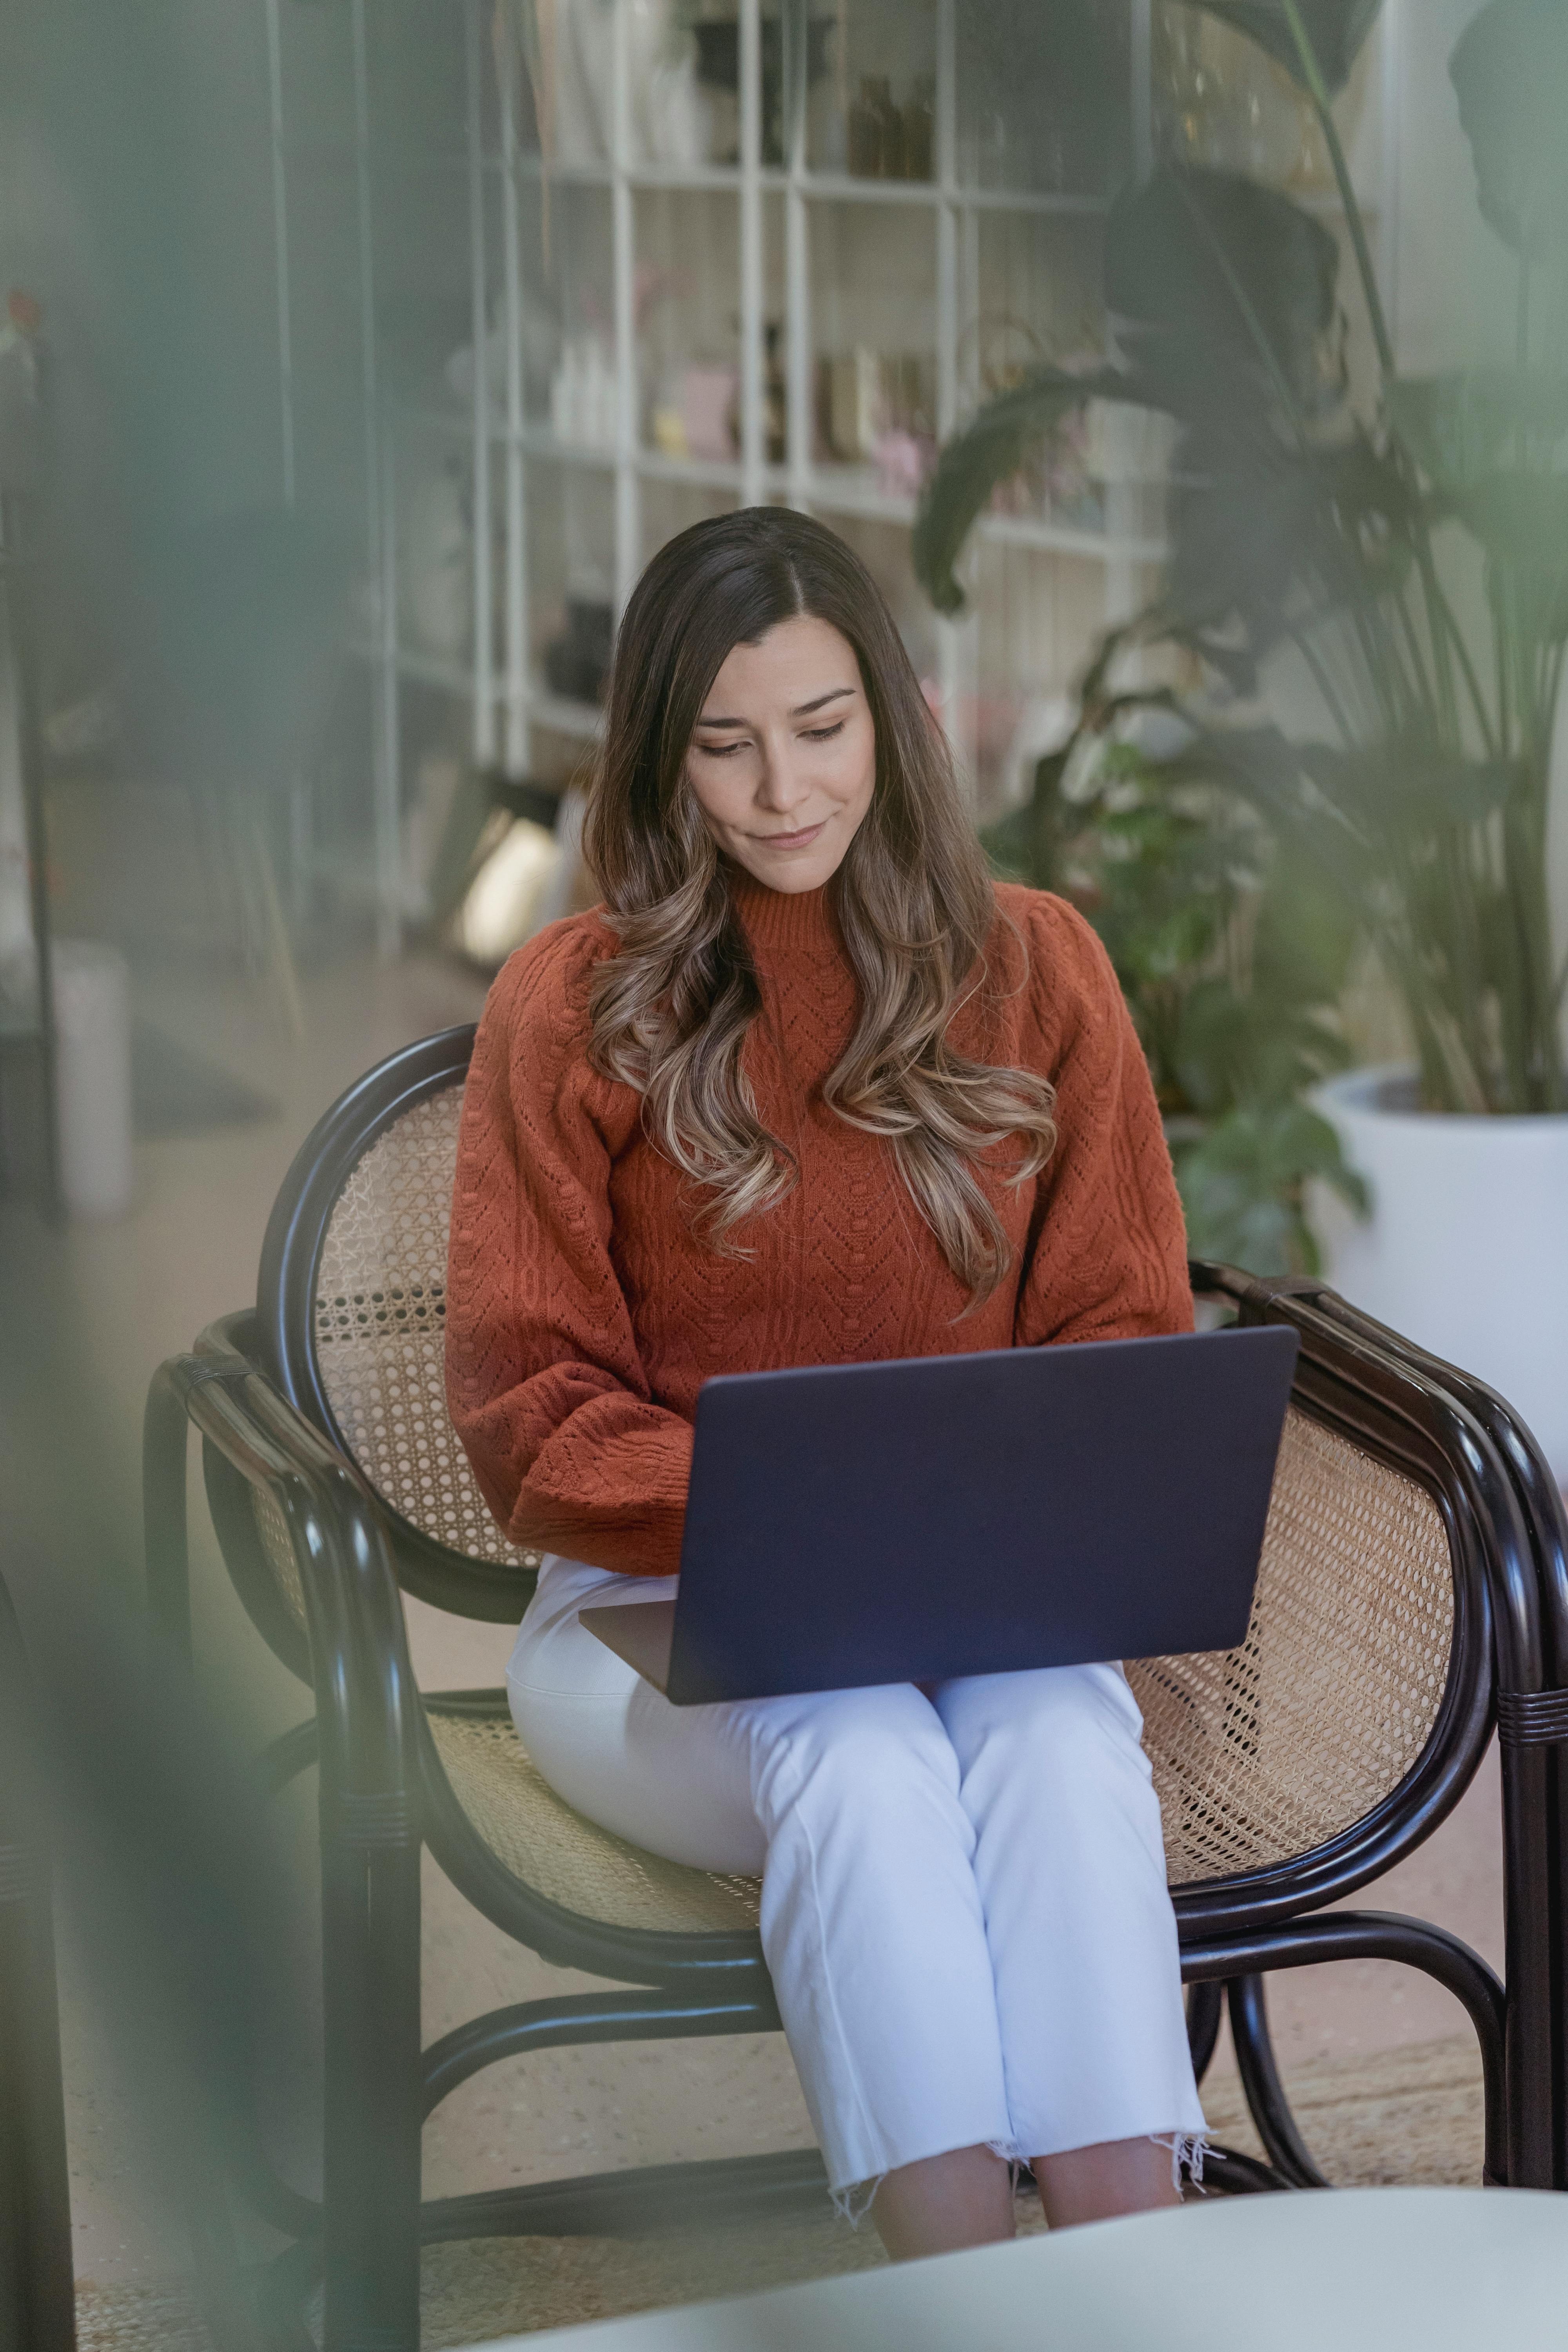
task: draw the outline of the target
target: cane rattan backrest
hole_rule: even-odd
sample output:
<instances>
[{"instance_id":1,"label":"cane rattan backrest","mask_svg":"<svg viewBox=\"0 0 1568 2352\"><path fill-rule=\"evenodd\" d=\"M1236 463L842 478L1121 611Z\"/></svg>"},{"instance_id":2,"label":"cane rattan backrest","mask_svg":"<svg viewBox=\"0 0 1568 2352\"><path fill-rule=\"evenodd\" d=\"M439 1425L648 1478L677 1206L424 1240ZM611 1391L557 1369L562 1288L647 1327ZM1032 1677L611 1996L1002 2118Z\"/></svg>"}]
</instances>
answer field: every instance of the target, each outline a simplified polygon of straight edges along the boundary
<instances>
[{"instance_id":1,"label":"cane rattan backrest","mask_svg":"<svg viewBox=\"0 0 1568 2352\"><path fill-rule=\"evenodd\" d=\"M1136 1662L1128 1672L1145 1717L1145 1739L1163 1804L1169 1877L1173 1885L1212 1879L1300 1857L1359 1821L1398 1784L1424 1748L1445 1690L1454 1632L1454 1582L1447 1535L1438 1508L1421 1486L1292 1408L1281 1444L1249 1631L1239 1650Z\"/></svg>"},{"instance_id":2,"label":"cane rattan backrest","mask_svg":"<svg viewBox=\"0 0 1568 2352\"><path fill-rule=\"evenodd\" d=\"M447 1255L462 1087L457 1083L404 1113L363 1155L342 1190L328 1223L314 1303L315 1339L322 1384L347 1447L370 1482L405 1519L453 1550L489 1561L531 1564L535 1558L509 1545L486 1506L447 1412L444 1370Z\"/></svg>"}]
</instances>

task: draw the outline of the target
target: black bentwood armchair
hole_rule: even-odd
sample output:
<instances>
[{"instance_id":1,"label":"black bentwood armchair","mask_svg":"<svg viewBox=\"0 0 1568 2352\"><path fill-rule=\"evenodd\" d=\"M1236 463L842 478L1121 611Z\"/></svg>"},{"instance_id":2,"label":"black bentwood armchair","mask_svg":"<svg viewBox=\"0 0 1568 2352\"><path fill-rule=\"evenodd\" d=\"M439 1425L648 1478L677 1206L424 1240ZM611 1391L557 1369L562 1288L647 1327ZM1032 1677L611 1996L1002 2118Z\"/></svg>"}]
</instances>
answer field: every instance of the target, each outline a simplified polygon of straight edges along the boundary
<instances>
[{"instance_id":1,"label":"black bentwood armchair","mask_svg":"<svg viewBox=\"0 0 1568 2352\"><path fill-rule=\"evenodd\" d=\"M442 1350L447 1234L460 1102L474 1033L461 1026L407 1047L370 1072L327 1112L295 1159L268 1225L256 1308L227 1317L154 1375L145 1424L148 1570L153 1618L175 1647L189 1646L184 1472L187 1423L201 1431L207 1498L235 1588L264 1639L313 1694L314 1712L265 1759L273 1786L319 1766L326 2042L323 2201L319 2205L256 2161L245 2187L292 2240L269 2287L280 2312L325 2268L328 2352L417 2352L420 2240L644 2229L666 2215L783 2208L822 2200L825 2177L815 2151L633 2170L420 2204L420 2123L458 2084L493 2061L549 2044L749 2032L779 2024L756 1930L757 1884L673 1866L597 1829L556 1798L516 1740L503 1691L420 1693L411 1675L399 1590L469 1618L515 1623L531 1592L537 1561L508 1546L484 1508L445 1411ZM1532 2186L1563 2185L1555 1739L1568 1730L1568 1696L1549 1686L1568 1663L1567 1548L1530 1440L1499 1402L1355 1315L1329 1291L1194 1265L1194 1289L1243 1319L1289 1321L1302 1339L1251 1626L1237 1651L1131 1664L1160 1794L1200 2073L1227 2000L1245 2085L1269 2162L1217 2152L1205 2186L1259 2191L1321 2182L1283 2095L1267 2035L1264 1972L1341 1957L1397 1958L1439 1978L1466 2005L1484 2058L1487 2177ZM1409 1853L1453 1807L1476 1769L1496 1717L1503 1726L1509 1984L1441 1928L1386 1914L1326 1909ZM422 2050L419 2033L420 1845L486 1917L546 1958L625 1988L530 2002L473 2020Z\"/></svg>"}]
</instances>

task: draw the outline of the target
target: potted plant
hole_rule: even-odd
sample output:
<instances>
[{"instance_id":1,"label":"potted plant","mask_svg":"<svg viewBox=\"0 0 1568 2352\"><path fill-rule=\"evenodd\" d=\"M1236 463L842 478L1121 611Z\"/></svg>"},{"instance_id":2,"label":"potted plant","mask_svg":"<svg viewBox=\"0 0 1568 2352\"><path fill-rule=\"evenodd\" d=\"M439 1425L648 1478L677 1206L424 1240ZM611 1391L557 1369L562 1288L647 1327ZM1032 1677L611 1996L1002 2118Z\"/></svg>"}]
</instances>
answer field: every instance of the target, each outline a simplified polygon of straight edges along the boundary
<instances>
[{"instance_id":1,"label":"potted plant","mask_svg":"<svg viewBox=\"0 0 1568 2352\"><path fill-rule=\"evenodd\" d=\"M1335 1235L1330 1272L1350 1297L1508 1391L1568 1479L1568 1061L1563 1044L1565 966L1552 940L1545 856L1552 750L1568 628L1568 378L1536 363L1536 298L1568 265L1568 154L1556 104L1568 83L1568 12L1552 0L1489 0L1450 60L1486 219L1515 255L1519 322L1513 365L1420 379L1400 377L1331 103L1376 13L1373 0L1211 0L1211 11L1264 45L1310 97L1333 164L1375 350L1375 383L1352 396L1333 236L1288 196L1237 175L1167 163L1113 206L1107 235L1108 303L1121 321L1118 360L1089 376L1044 368L978 415L942 453L916 530L916 565L940 609L963 602L953 565L977 512L1063 414L1092 395L1163 409L1180 425L1168 574L1153 605L1104 645L1083 691L1083 729L1115 739L1134 714L1162 705L1174 748L1157 777L1171 793L1205 784L1246 800L1283 852L1316 875L1376 954L1411 1037L1411 1064L1331 1081L1317 1097L1372 1187L1372 1220ZM1152 687L1129 676L1133 648L1168 681ZM1289 730L1274 715L1285 699L1312 715Z\"/></svg>"},{"instance_id":2,"label":"potted plant","mask_svg":"<svg viewBox=\"0 0 1568 2352\"><path fill-rule=\"evenodd\" d=\"M1306 1209L1309 1185L1325 1185L1349 1212L1365 1208L1364 1186L1345 1162L1335 1129L1301 1097L1350 1057L1334 1014L1353 942L1350 923L1311 869L1271 840L1245 803L1211 786L1175 789L1134 745L1080 740L1075 758L1062 752L1041 761L1032 799L982 835L996 871L1068 898L1096 928L1111 958L1149 1061L1184 1206L1191 1251L1269 1275L1318 1273L1321 1256Z\"/></svg>"}]
</instances>

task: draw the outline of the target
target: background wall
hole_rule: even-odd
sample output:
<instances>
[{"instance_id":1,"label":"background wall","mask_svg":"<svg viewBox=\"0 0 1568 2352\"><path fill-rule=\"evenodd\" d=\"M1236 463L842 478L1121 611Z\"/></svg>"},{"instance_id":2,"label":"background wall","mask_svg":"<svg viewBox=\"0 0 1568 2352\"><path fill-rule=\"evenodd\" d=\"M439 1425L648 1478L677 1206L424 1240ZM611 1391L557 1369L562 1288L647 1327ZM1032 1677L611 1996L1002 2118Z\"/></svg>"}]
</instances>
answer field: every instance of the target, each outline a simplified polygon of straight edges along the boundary
<instances>
[{"instance_id":1,"label":"background wall","mask_svg":"<svg viewBox=\"0 0 1568 2352\"><path fill-rule=\"evenodd\" d=\"M147 0L132 11L116 0L26 0L0 16L0 291L22 284L44 299L57 360L57 397L77 599L64 635L88 670L119 600L136 592L127 525L141 512L189 520L276 500L281 481L270 200L266 22L260 0ZM1384 0L1398 15L1405 73L1388 117L1397 137L1397 222L1393 302L1402 366L1415 373L1508 355L1511 335L1513 262L1481 220L1447 60L1479 0ZM311 272L306 236L295 290L297 337L336 347L343 407L338 473L346 509L357 500L354 285L349 274L336 316L325 270ZM1568 942L1568 726L1560 726L1552 867L1560 940ZM290 37L313 29L321 48L323 89L349 86L331 47L346 38L347 10L307 11L288 0ZM384 257L389 280L404 267L418 280L416 224ZM416 12L392 0L384 31L416 40ZM322 221L342 205L322 184Z\"/></svg>"},{"instance_id":2,"label":"background wall","mask_svg":"<svg viewBox=\"0 0 1568 2352\"><path fill-rule=\"evenodd\" d=\"M1398 98L1399 207L1395 300L1398 354L1403 371L1420 374L1469 364L1508 362L1512 353L1516 277L1513 257L1482 220L1477 203L1474 173L1447 64L1456 43L1481 0L1392 0L1402 10L1405 74ZM1558 954L1568 953L1568 711L1560 705L1556 737L1550 866ZM1568 364L1568 289L1559 289L1554 363Z\"/></svg>"}]
</instances>

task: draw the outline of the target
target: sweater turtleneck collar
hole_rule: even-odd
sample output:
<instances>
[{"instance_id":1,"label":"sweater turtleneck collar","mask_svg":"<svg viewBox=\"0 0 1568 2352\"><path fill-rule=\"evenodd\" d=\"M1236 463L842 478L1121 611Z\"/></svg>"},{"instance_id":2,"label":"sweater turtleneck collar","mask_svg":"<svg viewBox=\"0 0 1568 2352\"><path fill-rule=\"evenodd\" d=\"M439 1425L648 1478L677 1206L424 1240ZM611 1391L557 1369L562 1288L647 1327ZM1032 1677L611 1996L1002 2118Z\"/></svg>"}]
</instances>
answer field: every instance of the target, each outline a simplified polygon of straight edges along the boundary
<instances>
[{"instance_id":1,"label":"sweater turtleneck collar","mask_svg":"<svg viewBox=\"0 0 1568 2352\"><path fill-rule=\"evenodd\" d=\"M731 900L752 943L764 957L782 950L812 950L839 955L841 950L828 899L828 886L796 893L773 891L738 866L731 866L728 878Z\"/></svg>"}]
</instances>

